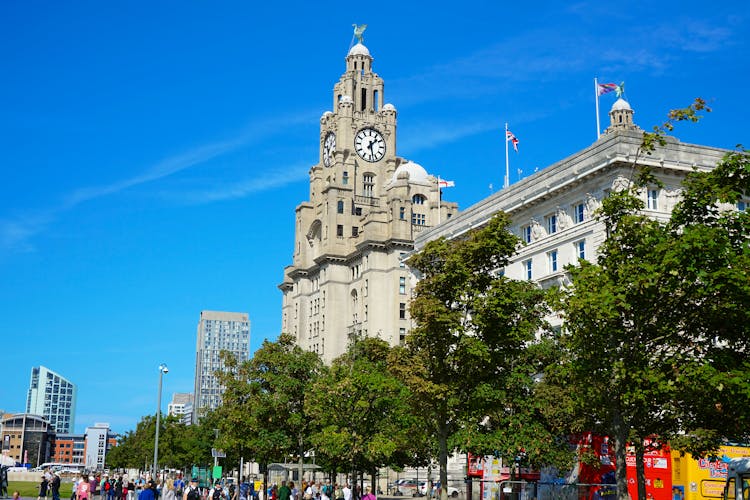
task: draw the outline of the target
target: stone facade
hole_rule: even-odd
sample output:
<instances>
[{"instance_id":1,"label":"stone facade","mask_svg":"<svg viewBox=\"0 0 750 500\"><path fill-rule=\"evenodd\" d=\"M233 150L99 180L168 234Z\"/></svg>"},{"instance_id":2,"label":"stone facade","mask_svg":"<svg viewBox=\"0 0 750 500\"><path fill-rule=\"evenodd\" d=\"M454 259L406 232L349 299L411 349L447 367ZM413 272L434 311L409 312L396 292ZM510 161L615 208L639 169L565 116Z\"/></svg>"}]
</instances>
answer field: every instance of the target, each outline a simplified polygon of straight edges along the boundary
<instances>
[{"instance_id":1,"label":"stone facade","mask_svg":"<svg viewBox=\"0 0 750 500\"><path fill-rule=\"evenodd\" d=\"M656 177L663 183L663 187L652 186L642 190L645 212L654 217L666 219L679 199L681 182L692 169L704 170L713 168L727 151L710 147L683 143L673 138L668 138L666 146L660 147L651 155L638 154L643 132L633 123L633 111L626 101L619 99L610 110L610 125L600 139L590 146L479 202L437 227L418 236L415 248L420 249L429 241L441 236L454 237L482 225L500 210L507 212L513 221L512 230L526 243L513 258L505 270L505 275L511 278L537 281L543 287L568 283L564 267L577 262L580 257L595 262L598 248L606 237L604 225L595 219L593 214L610 191L624 189L633 177L635 164L649 166Z\"/></svg>"},{"instance_id":2,"label":"stone facade","mask_svg":"<svg viewBox=\"0 0 750 500\"><path fill-rule=\"evenodd\" d=\"M333 98L334 111L325 111L320 120L320 158L310 170L310 198L296 207L293 263L285 269L283 282L278 286L283 293L282 330L295 336L301 347L318 353L328 363L345 351L353 336L377 336L393 345L400 343L410 326L407 304L411 293L412 279L402 260L413 248L415 236L457 213L457 204L442 201L437 178L428 174L421 166L396 155L396 133L397 111L393 105L384 103L384 82L372 69L373 58L362 43L352 46L346 58L346 70L334 87Z\"/></svg>"}]
</instances>

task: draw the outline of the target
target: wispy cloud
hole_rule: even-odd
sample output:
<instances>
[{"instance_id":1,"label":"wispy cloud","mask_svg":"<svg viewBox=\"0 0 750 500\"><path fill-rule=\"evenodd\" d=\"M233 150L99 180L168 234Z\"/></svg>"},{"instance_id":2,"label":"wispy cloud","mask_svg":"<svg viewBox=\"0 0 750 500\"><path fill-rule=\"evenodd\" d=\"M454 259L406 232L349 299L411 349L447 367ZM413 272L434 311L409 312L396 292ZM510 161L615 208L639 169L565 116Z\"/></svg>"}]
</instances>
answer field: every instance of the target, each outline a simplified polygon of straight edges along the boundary
<instances>
[{"instance_id":1,"label":"wispy cloud","mask_svg":"<svg viewBox=\"0 0 750 500\"><path fill-rule=\"evenodd\" d=\"M314 112L305 112L291 116L279 116L268 120L252 122L232 138L201 145L160 161L144 169L136 175L110 183L79 188L61 197L61 201L54 205L34 211L26 211L0 220L0 251L27 252L34 251L33 237L47 229L61 214L72 209L81 204L95 199L114 195L139 185L159 180L242 148L294 126L309 123L317 117ZM275 188L284 184L279 176L275 181L262 180L254 183L248 181L246 186L235 186L234 193L249 192ZM225 190L224 197L220 196L218 190L212 201L228 199L230 190Z\"/></svg>"},{"instance_id":2,"label":"wispy cloud","mask_svg":"<svg viewBox=\"0 0 750 500\"><path fill-rule=\"evenodd\" d=\"M659 74L697 54L706 54L721 50L735 41L737 23L724 20L683 19L650 25L639 18L639 22L626 24L618 28L618 35L613 38L611 31L572 33L564 31L554 32L542 29L533 30L481 48L466 56L421 69L416 74L389 82L389 86L396 89L401 106L436 100L475 98L507 89L518 88L520 84L557 78L559 75L597 69L615 72L651 72Z\"/></svg>"},{"instance_id":3,"label":"wispy cloud","mask_svg":"<svg viewBox=\"0 0 750 500\"><path fill-rule=\"evenodd\" d=\"M274 171L260 170L258 176L226 183L216 184L207 188L192 190L181 190L177 193L172 191L165 191L161 193L162 197L171 201L188 204L201 204L247 197L253 194L270 190L285 186L292 183L308 179L308 173L309 165L299 164L278 169Z\"/></svg>"}]
</instances>

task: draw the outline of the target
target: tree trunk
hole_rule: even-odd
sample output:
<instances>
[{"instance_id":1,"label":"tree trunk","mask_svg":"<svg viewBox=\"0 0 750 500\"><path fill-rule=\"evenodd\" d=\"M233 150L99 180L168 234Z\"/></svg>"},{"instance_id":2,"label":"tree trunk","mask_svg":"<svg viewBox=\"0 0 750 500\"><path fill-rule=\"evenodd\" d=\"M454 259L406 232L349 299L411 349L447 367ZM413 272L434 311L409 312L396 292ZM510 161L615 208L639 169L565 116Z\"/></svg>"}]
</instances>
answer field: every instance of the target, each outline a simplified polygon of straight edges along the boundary
<instances>
[{"instance_id":1,"label":"tree trunk","mask_svg":"<svg viewBox=\"0 0 750 500\"><path fill-rule=\"evenodd\" d=\"M448 454L447 441L448 435L447 425L444 418L439 427L439 474L441 487L440 500L448 500L447 489L447 460Z\"/></svg>"},{"instance_id":2,"label":"tree trunk","mask_svg":"<svg viewBox=\"0 0 750 500\"><path fill-rule=\"evenodd\" d=\"M374 468L371 473L371 490L374 495L377 495L377 468Z\"/></svg>"},{"instance_id":3,"label":"tree trunk","mask_svg":"<svg viewBox=\"0 0 750 500\"><path fill-rule=\"evenodd\" d=\"M645 500L646 496L645 485L644 451L644 446L643 439L637 438L635 445L636 470L637 476L637 482L638 500Z\"/></svg>"},{"instance_id":4,"label":"tree trunk","mask_svg":"<svg viewBox=\"0 0 750 500\"><path fill-rule=\"evenodd\" d=\"M628 430L623 421L619 408L615 408L613 412L613 420L612 427L614 432L616 468L617 494L618 500L630 500L627 487L627 479L626 454Z\"/></svg>"},{"instance_id":5,"label":"tree trunk","mask_svg":"<svg viewBox=\"0 0 750 500\"><path fill-rule=\"evenodd\" d=\"M301 434L298 437L298 480L301 487L303 479L304 469L304 460L303 439ZM301 494L304 495L304 490Z\"/></svg>"}]
</instances>

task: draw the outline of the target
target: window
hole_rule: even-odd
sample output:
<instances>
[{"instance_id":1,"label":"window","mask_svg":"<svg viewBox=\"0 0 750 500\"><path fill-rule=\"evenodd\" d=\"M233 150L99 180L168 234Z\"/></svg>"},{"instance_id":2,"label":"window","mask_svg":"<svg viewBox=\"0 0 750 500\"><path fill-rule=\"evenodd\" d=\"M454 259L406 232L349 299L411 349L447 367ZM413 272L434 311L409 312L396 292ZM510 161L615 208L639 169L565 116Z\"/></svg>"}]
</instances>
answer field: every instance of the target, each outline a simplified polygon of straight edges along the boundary
<instances>
[{"instance_id":1,"label":"window","mask_svg":"<svg viewBox=\"0 0 750 500\"><path fill-rule=\"evenodd\" d=\"M343 237L344 229L343 230L343 225L337 225L337 237Z\"/></svg>"},{"instance_id":2,"label":"window","mask_svg":"<svg viewBox=\"0 0 750 500\"><path fill-rule=\"evenodd\" d=\"M412 214L412 224L415 225L424 226L426 222L426 219L425 214L413 213Z\"/></svg>"},{"instance_id":3,"label":"window","mask_svg":"<svg viewBox=\"0 0 750 500\"><path fill-rule=\"evenodd\" d=\"M558 271L558 253L556 249L547 253L548 261L548 270L551 274Z\"/></svg>"},{"instance_id":4,"label":"window","mask_svg":"<svg viewBox=\"0 0 750 500\"><path fill-rule=\"evenodd\" d=\"M585 218L585 204L583 203L579 203L575 205L574 206L574 219L575 223L579 223L584 222Z\"/></svg>"},{"instance_id":5,"label":"window","mask_svg":"<svg viewBox=\"0 0 750 500\"><path fill-rule=\"evenodd\" d=\"M745 212L747 209L747 202L743 200L741 200L737 202L737 210L741 212Z\"/></svg>"},{"instance_id":6,"label":"window","mask_svg":"<svg viewBox=\"0 0 750 500\"><path fill-rule=\"evenodd\" d=\"M399 343L402 344L403 344L405 340L406 330L405 328L399 328Z\"/></svg>"},{"instance_id":7,"label":"window","mask_svg":"<svg viewBox=\"0 0 750 500\"><path fill-rule=\"evenodd\" d=\"M647 192L647 208L651 210L658 210L658 196L659 192L655 189L648 189Z\"/></svg>"},{"instance_id":8,"label":"window","mask_svg":"<svg viewBox=\"0 0 750 500\"><path fill-rule=\"evenodd\" d=\"M343 175L342 184L347 185L349 180L348 173L347 171L343 171Z\"/></svg>"},{"instance_id":9,"label":"window","mask_svg":"<svg viewBox=\"0 0 750 500\"><path fill-rule=\"evenodd\" d=\"M586 257L585 240L580 240L573 245L575 245L576 253L579 259L585 259Z\"/></svg>"},{"instance_id":10,"label":"window","mask_svg":"<svg viewBox=\"0 0 750 500\"><path fill-rule=\"evenodd\" d=\"M547 229L548 234L553 234L557 232L557 218L556 214L551 214L546 217Z\"/></svg>"},{"instance_id":11,"label":"window","mask_svg":"<svg viewBox=\"0 0 750 500\"><path fill-rule=\"evenodd\" d=\"M406 278L404 277L399 277L399 293L402 294L406 294Z\"/></svg>"},{"instance_id":12,"label":"window","mask_svg":"<svg viewBox=\"0 0 750 500\"><path fill-rule=\"evenodd\" d=\"M526 243L531 243L532 239L532 234L531 227L530 225L526 225L521 227L521 239Z\"/></svg>"},{"instance_id":13,"label":"window","mask_svg":"<svg viewBox=\"0 0 750 500\"><path fill-rule=\"evenodd\" d=\"M337 213L339 214L343 214L344 212L344 202L343 200L339 200L337 203Z\"/></svg>"},{"instance_id":14,"label":"window","mask_svg":"<svg viewBox=\"0 0 750 500\"><path fill-rule=\"evenodd\" d=\"M417 194L412 197L412 203L416 205L422 205L424 204L426 199L423 195Z\"/></svg>"},{"instance_id":15,"label":"window","mask_svg":"<svg viewBox=\"0 0 750 500\"><path fill-rule=\"evenodd\" d=\"M399 210L399 219L403 220L404 218L405 220L405 207L400 207Z\"/></svg>"},{"instance_id":16,"label":"window","mask_svg":"<svg viewBox=\"0 0 750 500\"><path fill-rule=\"evenodd\" d=\"M404 303L399 303L399 319L406 319L406 304Z\"/></svg>"},{"instance_id":17,"label":"window","mask_svg":"<svg viewBox=\"0 0 750 500\"><path fill-rule=\"evenodd\" d=\"M406 252L400 252L399 255L399 267L404 268L405 268L405 264L404 260L406 257Z\"/></svg>"},{"instance_id":18,"label":"window","mask_svg":"<svg viewBox=\"0 0 750 500\"><path fill-rule=\"evenodd\" d=\"M357 237L359 234L358 228L357 226L353 226L352 229L352 235L353 237Z\"/></svg>"},{"instance_id":19,"label":"window","mask_svg":"<svg viewBox=\"0 0 750 500\"><path fill-rule=\"evenodd\" d=\"M374 189L374 178L373 174L363 174L363 192L364 196L369 197L373 197Z\"/></svg>"},{"instance_id":20,"label":"window","mask_svg":"<svg viewBox=\"0 0 750 500\"><path fill-rule=\"evenodd\" d=\"M532 261L533 260L529 259L523 262L524 271L526 276L527 281L532 279Z\"/></svg>"}]
</instances>

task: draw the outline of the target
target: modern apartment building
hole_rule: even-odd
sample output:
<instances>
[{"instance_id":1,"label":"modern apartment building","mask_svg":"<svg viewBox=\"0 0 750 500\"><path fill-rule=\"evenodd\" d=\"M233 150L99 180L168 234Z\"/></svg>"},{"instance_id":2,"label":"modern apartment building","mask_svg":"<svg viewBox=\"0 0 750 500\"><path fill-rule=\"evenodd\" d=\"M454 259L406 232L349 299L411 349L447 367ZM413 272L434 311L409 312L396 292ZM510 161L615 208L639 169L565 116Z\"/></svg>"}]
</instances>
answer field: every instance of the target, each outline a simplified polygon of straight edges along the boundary
<instances>
[{"instance_id":1,"label":"modern apartment building","mask_svg":"<svg viewBox=\"0 0 750 500\"><path fill-rule=\"evenodd\" d=\"M70 464L85 465L85 456L86 434L57 434L55 441L52 462Z\"/></svg>"},{"instance_id":2,"label":"modern apartment building","mask_svg":"<svg viewBox=\"0 0 750 500\"><path fill-rule=\"evenodd\" d=\"M193 393L174 393L171 401L168 405L168 409L167 414L171 416L175 416L179 418L182 423L188 425L192 422L193 404Z\"/></svg>"},{"instance_id":3,"label":"modern apartment building","mask_svg":"<svg viewBox=\"0 0 750 500\"><path fill-rule=\"evenodd\" d=\"M224 389L214 372L227 369L221 357L222 351L227 351L241 361L249 360L250 328L250 321L247 313L210 311L202 311L197 329L196 358L193 405L193 423L197 421L206 411L217 408L221 403Z\"/></svg>"},{"instance_id":4,"label":"modern apartment building","mask_svg":"<svg viewBox=\"0 0 750 500\"><path fill-rule=\"evenodd\" d=\"M55 441L55 431L49 422L39 415L24 413L19 414L5 414L0 422L1 429L0 434L2 455L9 457L17 463L28 464L33 468L51 460Z\"/></svg>"},{"instance_id":5,"label":"modern apartment building","mask_svg":"<svg viewBox=\"0 0 750 500\"><path fill-rule=\"evenodd\" d=\"M43 416L51 425L57 433L72 433L74 429L77 391L76 385L57 373L43 366L32 367L26 406L26 413Z\"/></svg>"},{"instance_id":6,"label":"modern apartment building","mask_svg":"<svg viewBox=\"0 0 750 500\"><path fill-rule=\"evenodd\" d=\"M116 441L117 435L111 431L109 423L95 423L94 425L86 428L85 437L85 465L86 469L99 471L105 468L107 452L116 445Z\"/></svg>"}]
</instances>

